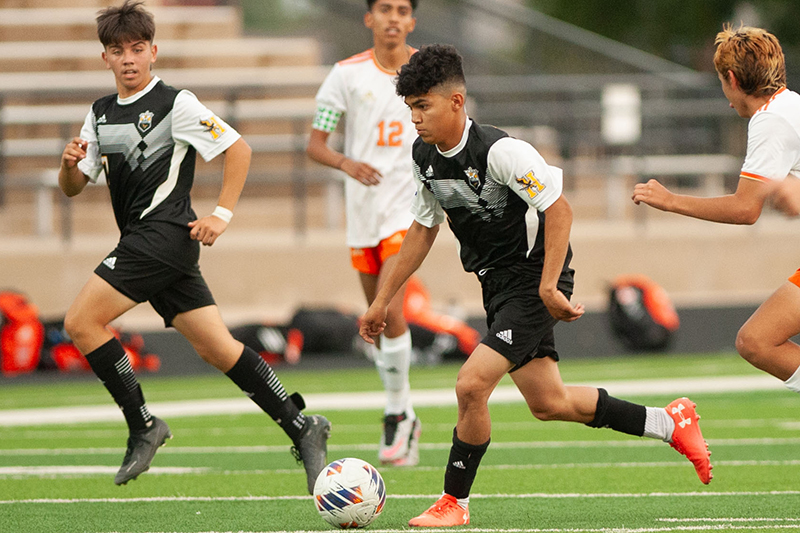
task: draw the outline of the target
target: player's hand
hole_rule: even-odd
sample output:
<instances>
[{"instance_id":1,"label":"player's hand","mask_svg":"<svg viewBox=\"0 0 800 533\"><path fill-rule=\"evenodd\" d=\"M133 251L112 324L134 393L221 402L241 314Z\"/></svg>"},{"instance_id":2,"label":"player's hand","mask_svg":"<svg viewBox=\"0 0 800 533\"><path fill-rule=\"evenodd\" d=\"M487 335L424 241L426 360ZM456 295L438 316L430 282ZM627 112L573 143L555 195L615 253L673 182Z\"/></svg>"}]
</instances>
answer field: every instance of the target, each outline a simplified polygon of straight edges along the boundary
<instances>
[{"instance_id":1,"label":"player's hand","mask_svg":"<svg viewBox=\"0 0 800 533\"><path fill-rule=\"evenodd\" d=\"M555 318L562 321L569 322L576 320L582 316L585 311L583 304L577 304L573 306L569 300L561 291L555 289L553 290L540 290L540 297L551 315Z\"/></svg>"},{"instance_id":2,"label":"player's hand","mask_svg":"<svg viewBox=\"0 0 800 533\"><path fill-rule=\"evenodd\" d=\"M374 338L379 336L383 331L386 325L385 321L387 313L386 308L371 306L359 321L359 335L367 342L371 344L375 344Z\"/></svg>"},{"instance_id":3,"label":"player's hand","mask_svg":"<svg viewBox=\"0 0 800 533\"><path fill-rule=\"evenodd\" d=\"M768 184L773 188L769 196L771 204L778 210L784 214L792 217L800 215L800 180L792 176L787 176L784 180Z\"/></svg>"},{"instance_id":4,"label":"player's hand","mask_svg":"<svg viewBox=\"0 0 800 533\"><path fill-rule=\"evenodd\" d=\"M65 147L61 159L61 163L64 168L71 169L75 167L79 161L83 160L87 156L88 141L82 139L78 137L74 137Z\"/></svg>"},{"instance_id":5,"label":"player's hand","mask_svg":"<svg viewBox=\"0 0 800 533\"><path fill-rule=\"evenodd\" d=\"M382 178L381 173L367 163L359 162L348 158L341 164L341 169L351 177L363 184L369 186L373 186L379 184Z\"/></svg>"},{"instance_id":6,"label":"player's hand","mask_svg":"<svg viewBox=\"0 0 800 533\"><path fill-rule=\"evenodd\" d=\"M653 207L661 210L668 211L673 194L655 179L651 179L645 183L639 183L635 185L632 199L634 203L638 205L642 202Z\"/></svg>"},{"instance_id":7,"label":"player's hand","mask_svg":"<svg viewBox=\"0 0 800 533\"><path fill-rule=\"evenodd\" d=\"M191 239L200 241L203 245L208 246L213 245L217 238L227 229L228 223L216 216L210 215L191 222L187 225L191 228L190 235Z\"/></svg>"}]
</instances>

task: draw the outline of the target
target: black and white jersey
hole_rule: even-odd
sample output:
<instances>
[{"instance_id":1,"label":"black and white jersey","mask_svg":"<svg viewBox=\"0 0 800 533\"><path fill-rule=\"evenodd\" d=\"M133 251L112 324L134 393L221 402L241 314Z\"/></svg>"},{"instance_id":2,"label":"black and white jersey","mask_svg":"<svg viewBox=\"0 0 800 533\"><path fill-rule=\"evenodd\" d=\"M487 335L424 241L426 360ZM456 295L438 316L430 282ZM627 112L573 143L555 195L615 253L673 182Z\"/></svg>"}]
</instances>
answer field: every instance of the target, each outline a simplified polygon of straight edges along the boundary
<instances>
[{"instance_id":1,"label":"black and white jersey","mask_svg":"<svg viewBox=\"0 0 800 533\"><path fill-rule=\"evenodd\" d=\"M442 153L437 146L426 144L418 137L413 148L414 168L418 189L412 209L417 222L429 228L442 223L446 218L460 245L460 257L465 270L481 274L484 270L507 267L530 261L540 274L544 263L544 211L560 197L562 192L562 170L548 165L539 153L528 143L511 137L497 128L475 124L468 118L462 138L457 147ZM562 278L571 280L570 249L562 273Z\"/></svg>"},{"instance_id":2,"label":"black and white jersey","mask_svg":"<svg viewBox=\"0 0 800 533\"><path fill-rule=\"evenodd\" d=\"M155 76L145 89L128 98L109 95L94 102L81 131L81 138L89 142L86 158L79 162L79 168L93 183L104 170L110 191L115 218L121 233L121 243L180 267L192 261L191 257L175 258L175 246L189 239L188 223L196 219L190 200L197 152L208 162L241 138L238 133L199 102L192 92L171 88Z\"/></svg>"}]
</instances>

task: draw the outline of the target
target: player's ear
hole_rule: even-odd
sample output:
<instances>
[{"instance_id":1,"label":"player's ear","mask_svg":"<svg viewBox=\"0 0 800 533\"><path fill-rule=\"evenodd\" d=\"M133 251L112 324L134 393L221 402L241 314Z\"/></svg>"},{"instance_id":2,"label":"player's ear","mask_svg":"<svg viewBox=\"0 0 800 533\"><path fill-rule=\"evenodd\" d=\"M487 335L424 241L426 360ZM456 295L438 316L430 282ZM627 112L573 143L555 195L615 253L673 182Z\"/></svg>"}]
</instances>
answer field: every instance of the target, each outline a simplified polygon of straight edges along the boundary
<instances>
[{"instance_id":1,"label":"player's ear","mask_svg":"<svg viewBox=\"0 0 800 533\"><path fill-rule=\"evenodd\" d=\"M155 63L157 56L158 49L156 44L152 44L152 49L151 47L152 54L151 63Z\"/></svg>"},{"instance_id":2,"label":"player's ear","mask_svg":"<svg viewBox=\"0 0 800 533\"><path fill-rule=\"evenodd\" d=\"M732 88L737 89L739 88L739 82L736 76L732 70L728 70L726 73L726 79L729 84Z\"/></svg>"},{"instance_id":3,"label":"player's ear","mask_svg":"<svg viewBox=\"0 0 800 533\"><path fill-rule=\"evenodd\" d=\"M367 11L364 16L364 25L369 29L373 29L374 19L374 18L371 11Z\"/></svg>"},{"instance_id":4,"label":"player's ear","mask_svg":"<svg viewBox=\"0 0 800 533\"><path fill-rule=\"evenodd\" d=\"M451 95L450 99L451 109L455 112L461 110L464 106L465 101L465 97L463 93L459 91L454 91Z\"/></svg>"}]
</instances>

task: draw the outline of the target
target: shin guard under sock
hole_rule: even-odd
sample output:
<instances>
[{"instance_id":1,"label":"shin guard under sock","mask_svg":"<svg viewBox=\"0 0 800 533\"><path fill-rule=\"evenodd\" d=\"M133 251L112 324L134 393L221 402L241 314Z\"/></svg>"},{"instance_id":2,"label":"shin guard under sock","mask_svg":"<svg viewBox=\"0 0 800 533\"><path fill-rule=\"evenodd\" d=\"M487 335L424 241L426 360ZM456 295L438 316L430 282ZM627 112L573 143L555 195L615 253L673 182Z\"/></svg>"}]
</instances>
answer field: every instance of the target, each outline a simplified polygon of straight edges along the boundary
<instances>
[{"instance_id":1,"label":"shin guard under sock","mask_svg":"<svg viewBox=\"0 0 800 533\"><path fill-rule=\"evenodd\" d=\"M122 411L131 432L140 432L146 430L153 417L147 408L141 389L126 353L118 339L113 338L85 356L91 368L110 393Z\"/></svg>"},{"instance_id":2,"label":"shin guard under sock","mask_svg":"<svg viewBox=\"0 0 800 533\"><path fill-rule=\"evenodd\" d=\"M305 423L305 417L298 406L287 394L283 386L269 365L251 348L245 347L237 363L225 374L264 411L278 423L294 443L298 442Z\"/></svg>"},{"instance_id":3,"label":"shin guard under sock","mask_svg":"<svg viewBox=\"0 0 800 533\"><path fill-rule=\"evenodd\" d=\"M471 445L459 440L454 428L453 435L453 441L445 474L444 492L459 499L468 498L482 458L490 444L490 440L480 445Z\"/></svg>"},{"instance_id":4,"label":"shin guard under sock","mask_svg":"<svg viewBox=\"0 0 800 533\"><path fill-rule=\"evenodd\" d=\"M646 407L609 396L605 389L598 388L599 395L596 408L595 417L587 426L597 428L608 428L635 436L643 436L645 427L646 413Z\"/></svg>"}]
</instances>

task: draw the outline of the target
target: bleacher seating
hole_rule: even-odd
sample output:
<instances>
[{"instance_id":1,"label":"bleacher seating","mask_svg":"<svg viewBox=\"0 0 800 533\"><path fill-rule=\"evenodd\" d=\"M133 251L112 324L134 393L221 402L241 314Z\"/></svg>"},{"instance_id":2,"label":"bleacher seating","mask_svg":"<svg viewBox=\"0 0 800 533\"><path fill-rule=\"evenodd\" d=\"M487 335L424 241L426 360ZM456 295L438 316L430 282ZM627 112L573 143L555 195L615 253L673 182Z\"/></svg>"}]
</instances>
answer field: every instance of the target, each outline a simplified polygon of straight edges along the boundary
<instances>
[{"instance_id":1,"label":"bleacher seating","mask_svg":"<svg viewBox=\"0 0 800 533\"><path fill-rule=\"evenodd\" d=\"M319 66L319 44L310 38L243 37L240 13L233 7L166 7L147 2L157 21L156 43L160 49L154 72L168 84L192 90L208 107L237 127L255 151L248 185L263 194L292 195L292 181L301 178L327 179L328 173L313 171L302 153L314 108L313 96L329 68ZM86 1L79 7L66 8L60 0L32 0L0 9L0 186L7 200L37 206L22 212L31 214L30 220L4 224L9 209L0 208L0 224L12 227L14 231L43 233L48 213L43 213L49 193L40 189L54 187L52 172L67 140L78 134L92 100L115 91L113 78L101 59L102 47L96 38L94 18L97 10L110 2ZM197 197L218 192L219 161L208 164L199 161ZM72 201L66 209L80 210L83 205L102 199L102 195L88 194ZM69 225L69 216L54 221L54 227Z\"/></svg>"}]
</instances>

